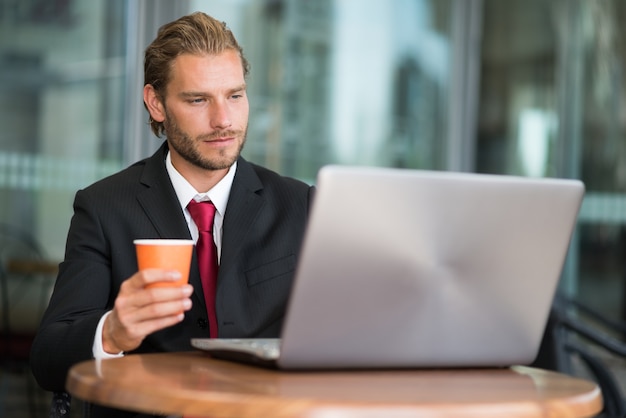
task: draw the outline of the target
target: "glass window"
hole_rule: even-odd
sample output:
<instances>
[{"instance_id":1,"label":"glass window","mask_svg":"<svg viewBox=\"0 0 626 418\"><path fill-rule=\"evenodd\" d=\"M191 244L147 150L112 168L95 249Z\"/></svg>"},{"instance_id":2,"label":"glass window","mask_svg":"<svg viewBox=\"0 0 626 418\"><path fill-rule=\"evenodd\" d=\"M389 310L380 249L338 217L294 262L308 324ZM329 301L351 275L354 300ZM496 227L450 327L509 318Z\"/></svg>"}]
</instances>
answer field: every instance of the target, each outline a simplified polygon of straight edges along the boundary
<instances>
[{"instance_id":1,"label":"glass window","mask_svg":"<svg viewBox=\"0 0 626 418\"><path fill-rule=\"evenodd\" d=\"M192 1L192 8L204 11L227 22L240 41L252 66L249 84L251 111L248 141L243 154L251 160L266 165L284 174L312 181L321 165L330 163L375 165L420 168L443 168L446 118L450 61L450 2L421 0L370 0L365 8L361 0L273 1L238 1Z\"/></svg>"},{"instance_id":2,"label":"glass window","mask_svg":"<svg viewBox=\"0 0 626 418\"><path fill-rule=\"evenodd\" d=\"M87 2L61 1L42 2L38 1L0 2L0 18L2 33L0 40L0 124L3 128L0 137L0 198L4 203L0 208L0 219L15 228L27 231L35 237L51 258L59 259L63 256L64 242L71 214L71 203L76 190L118 169L122 158L122 139L125 34L124 1L102 1Z\"/></svg>"},{"instance_id":3,"label":"glass window","mask_svg":"<svg viewBox=\"0 0 626 418\"><path fill-rule=\"evenodd\" d=\"M481 85L476 158L477 171L525 175L581 178L585 182L587 190L579 218L579 226L572 242L566 270L565 291L613 319L624 319L624 260L626 212L626 164L626 149L623 145L624 129L624 66L626 57L623 43L626 33L620 24L621 16L626 16L626 4L615 0L548 2L541 0L485 0L484 5L484 21L481 63Z\"/></svg>"}]
</instances>

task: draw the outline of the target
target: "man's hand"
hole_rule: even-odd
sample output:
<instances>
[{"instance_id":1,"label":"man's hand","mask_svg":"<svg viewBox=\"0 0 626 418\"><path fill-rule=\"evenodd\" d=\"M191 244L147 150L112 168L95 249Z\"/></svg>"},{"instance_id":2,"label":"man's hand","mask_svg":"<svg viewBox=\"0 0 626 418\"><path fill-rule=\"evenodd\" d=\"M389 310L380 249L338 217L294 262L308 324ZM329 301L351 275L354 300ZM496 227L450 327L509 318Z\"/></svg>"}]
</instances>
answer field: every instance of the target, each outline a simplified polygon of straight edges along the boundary
<instances>
[{"instance_id":1,"label":"man's hand","mask_svg":"<svg viewBox=\"0 0 626 418\"><path fill-rule=\"evenodd\" d=\"M102 338L103 348L108 353L118 353L124 351L130 351L138 347L146 336L156 331L173 325L182 321L184 317L184 312L191 308L191 301L190 296L194 290L190 284L180 287L160 287L146 288L147 285L158 282L173 281L180 279L180 273L173 271L154 269L148 269L138 272L122 283L119 293L115 301L113 309L104 322Z\"/></svg>"}]
</instances>

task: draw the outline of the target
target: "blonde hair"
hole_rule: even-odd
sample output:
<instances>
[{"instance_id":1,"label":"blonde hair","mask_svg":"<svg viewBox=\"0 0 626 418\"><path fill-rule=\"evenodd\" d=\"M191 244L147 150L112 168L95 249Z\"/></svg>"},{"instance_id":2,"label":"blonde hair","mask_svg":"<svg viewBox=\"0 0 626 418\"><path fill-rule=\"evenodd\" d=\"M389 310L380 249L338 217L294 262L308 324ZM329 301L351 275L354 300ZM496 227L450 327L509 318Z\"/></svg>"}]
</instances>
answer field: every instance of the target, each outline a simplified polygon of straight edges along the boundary
<instances>
[{"instance_id":1,"label":"blonde hair","mask_svg":"<svg viewBox=\"0 0 626 418\"><path fill-rule=\"evenodd\" d=\"M144 60L144 85L151 84L159 96L164 99L167 85L170 81L171 67L174 60L181 54L192 54L196 55L211 54L218 54L228 49L236 50L240 56L245 77L249 72L249 64L244 56L243 51L231 31L224 22L219 21L201 12L196 12L164 25L158 30L157 37L146 49ZM159 138L164 132L163 122L157 122L150 117L149 121L152 130Z\"/></svg>"}]
</instances>

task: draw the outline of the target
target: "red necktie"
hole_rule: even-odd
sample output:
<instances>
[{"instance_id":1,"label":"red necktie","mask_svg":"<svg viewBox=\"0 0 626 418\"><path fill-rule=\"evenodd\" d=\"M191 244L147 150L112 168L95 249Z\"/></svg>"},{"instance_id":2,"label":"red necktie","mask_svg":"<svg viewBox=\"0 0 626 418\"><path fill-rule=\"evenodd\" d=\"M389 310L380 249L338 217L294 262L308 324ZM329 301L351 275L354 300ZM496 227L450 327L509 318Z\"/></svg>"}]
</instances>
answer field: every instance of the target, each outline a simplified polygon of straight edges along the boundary
<instances>
[{"instance_id":1,"label":"red necktie","mask_svg":"<svg viewBox=\"0 0 626 418\"><path fill-rule=\"evenodd\" d=\"M215 310L216 288L218 270L217 253L217 249L212 235L214 218L216 209L213 203L209 201L198 202L191 200L187 207L194 221L198 228L199 236L196 244L196 248L198 263L209 322L210 337L215 339L218 335L218 328Z\"/></svg>"}]
</instances>

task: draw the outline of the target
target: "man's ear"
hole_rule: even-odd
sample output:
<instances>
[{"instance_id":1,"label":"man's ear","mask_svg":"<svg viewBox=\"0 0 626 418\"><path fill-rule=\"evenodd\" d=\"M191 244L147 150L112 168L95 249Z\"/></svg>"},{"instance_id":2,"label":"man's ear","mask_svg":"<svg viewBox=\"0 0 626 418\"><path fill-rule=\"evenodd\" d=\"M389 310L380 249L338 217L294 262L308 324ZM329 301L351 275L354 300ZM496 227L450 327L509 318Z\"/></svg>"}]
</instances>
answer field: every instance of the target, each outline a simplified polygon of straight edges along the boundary
<instances>
[{"instance_id":1,"label":"man's ear","mask_svg":"<svg viewBox=\"0 0 626 418\"><path fill-rule=\"evenodd\" d=\"M146 84L143 90L143 94L144 102L149 112L152 119L157 122L163 122L165 119L165 110L160 96L151 84Z\"/></svg>"}]
</instances>

